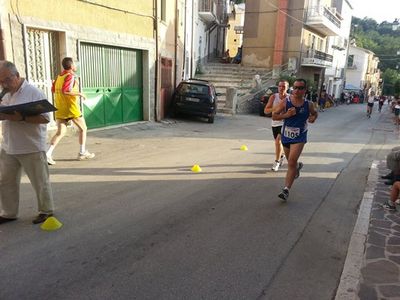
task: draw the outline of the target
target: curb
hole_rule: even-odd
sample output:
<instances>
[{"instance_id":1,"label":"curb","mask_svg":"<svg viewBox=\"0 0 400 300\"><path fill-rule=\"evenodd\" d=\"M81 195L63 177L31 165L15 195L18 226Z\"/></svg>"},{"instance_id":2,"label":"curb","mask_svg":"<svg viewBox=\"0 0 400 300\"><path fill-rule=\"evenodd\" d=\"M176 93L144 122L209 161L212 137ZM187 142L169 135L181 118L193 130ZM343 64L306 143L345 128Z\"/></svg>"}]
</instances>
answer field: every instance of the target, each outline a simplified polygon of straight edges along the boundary
<instances>
[{"instance_id":1,"label":"curb","mask_svg":"<svg viewBox=\"0 0 400 300\"><path fill-rule=\"evenodd\" d=\"M364 258L366 240L368 233L372 203L378 178L378 161L373 161L368 177L366 190L360 205L358 216L349 244L348 250L338 288L336 293L335 300L350 300L359 299L357 295L360 279L360 270L361 270Z\"/></svg>"}]
</instances>

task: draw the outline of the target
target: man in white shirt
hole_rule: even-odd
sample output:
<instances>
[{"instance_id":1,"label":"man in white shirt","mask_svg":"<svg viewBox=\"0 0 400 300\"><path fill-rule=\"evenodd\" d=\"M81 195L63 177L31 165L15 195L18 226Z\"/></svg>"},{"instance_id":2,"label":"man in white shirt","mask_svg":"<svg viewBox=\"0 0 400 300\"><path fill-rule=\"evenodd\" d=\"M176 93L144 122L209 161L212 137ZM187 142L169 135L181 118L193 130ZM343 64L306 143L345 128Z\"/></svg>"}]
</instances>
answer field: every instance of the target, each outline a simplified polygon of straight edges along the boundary
<instances>
[{"instance_id":1,"label":"man in white shirt","mask_svg":"<svg viewBox=\"0 0 400 300\"><path fill-rule=\"evenodd\" d=\"M47 124L51 118L48 113L31 116L25 116L18 112L14 112L14 114L8 114L0 113L0 119L2 122L2 130L3 138L0 153L0 193L2 209L0 216L0 224L16 220L18 216L19 202L19 193L21 177L22 167L29 178L37 197L39 214L32 222L35 224L43 223L48 217L53 215L53 197L52 190L49 179L49 171L47 163L46 154ZM44 94L38 89L19 76L19 74L14 64L7 61L0 61L0 87L6 92L2 100L1 105L14 105L42 100L46 98Z\"/></svg>"},{"instance_id":2,"label":"man in white shirt","mask_svg":"<svg viewBox=\"0 0 400 300\"><path fill-rule=\"evenodd\" d=\"M277 172L280 166L282 166L284 161L284 157L283 148L281 142L281 132L283 124L282 120L277 121L272 119L271 126L274 139L275 151L275 160L270 170ZM272 94L269 99L265 107L264 112L265 114L269 114L273 112L274 108L276 108L281 102L285 102L288 96L287 92L289 85L288 81L284 80L280 80L278 84L278 93Z\"/></svg>"}]
</instances>

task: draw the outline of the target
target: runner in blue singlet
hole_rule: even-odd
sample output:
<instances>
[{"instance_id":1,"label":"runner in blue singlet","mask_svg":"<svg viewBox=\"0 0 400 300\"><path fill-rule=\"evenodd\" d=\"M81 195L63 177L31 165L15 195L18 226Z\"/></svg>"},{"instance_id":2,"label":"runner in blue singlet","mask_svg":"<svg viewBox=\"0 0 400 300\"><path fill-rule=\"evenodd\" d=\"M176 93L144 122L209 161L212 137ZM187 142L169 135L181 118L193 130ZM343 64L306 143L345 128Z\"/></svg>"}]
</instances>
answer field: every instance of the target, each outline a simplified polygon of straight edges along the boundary
<instances>
[{"instance_id":1,"label":"runner in blue singlet","mask_svg":"<svg viewBox=\"0 0 400 300\"><path fill-rule=\"evenodd\" d=\"M285 119L282 130L282 144L288 148L290 148L290 144L297 143L307 143L307 121L309 117L310 112L309 105L310 102L306 99L303 104L299 107L294 106L290 98L286 103L286 111L293 107L297 110L295 115L289 118Z\"/></svg>"},{"instance_id":2,"label":"runner in blue singlet","mask_svg":"<svg viewBox=\"0 0 400 300\"><path fill-rule=\"evenodd\" d=\"M298 160L307 141L307 122L314 123L318 115L312 103L304 98L307 86L305 79L297 79L294 83L293 88L293 92L289 99L284 103L281 104L277 109L273 111L272 118L274 120L284 120L281 140L288 163L288 168L285 181L285 185L278 197L286 202L289 196L289 191L295 179L299 177L300 173L300 169L304 166L300 161L298 164Z\"/></svg>"}]
</instances>

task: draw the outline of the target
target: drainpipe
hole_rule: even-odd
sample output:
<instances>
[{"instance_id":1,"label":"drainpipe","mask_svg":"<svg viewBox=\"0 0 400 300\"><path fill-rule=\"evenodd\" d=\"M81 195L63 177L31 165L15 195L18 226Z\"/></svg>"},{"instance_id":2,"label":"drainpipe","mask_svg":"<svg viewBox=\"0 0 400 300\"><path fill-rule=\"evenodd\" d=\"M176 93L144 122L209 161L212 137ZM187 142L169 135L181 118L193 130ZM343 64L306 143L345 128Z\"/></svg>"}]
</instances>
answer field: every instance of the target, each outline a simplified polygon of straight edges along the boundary
<instances>
[{"instance_id":1,"label":"drainpipe","mask_svg":"<svg viewBox=\"0 0 400 300\"><path fill-rule=\"evenodd\" d=\"M3 30L1 28L1 22L0 25L0 60L5 60L5 43Z\"/></svg>"},{"instance_id":2,"label":"drainpipe","mask_svg":"<svg viewBox=\"0 0 400 300\"><path fill-rule=\"evenodd\" d=\"M5 6L5 4L3 4L3 1L0 1L0 60L5 60L5 48L4 31L3 33L1 18L2 20L2 15L1 11L6 11Z\"/></svg>"},{"instance_id":3,"label":"drainpipe","mask_svg":"<svg viewBox=\"0 0 400 300\"><path fill-rule=\"evenodd\" d=\"M274 74L280 74L282 68L283 62L283 52L285 47L286 39L287 16L286 15L288 8L288 0L279 0L278 5L279 9L277 12L277 17L275 35L274 51L273 58L273 69L275 70Z\"/></svg>"},{"instance_id":4,"label":"drainpipe","mask_svg":"<svg viewBox=\"0 0 400 300\"><path fill-rule=\"evenodd\" d=\"M184 13L183 22L184 26L184 30L183 49L183 66L182 70L181 79L186 79L185 73L186 75L186 70L188 67L186 63L186 56L187 38L187 16L186 18L187 12L187 0L185 0Z\"/></svg>"},{"instance_id":5,"label":"drainpipe","mask_svg":"<svg viewBox=\"0 0 400 300\"><path fill-rule=\"evenodd\" d=\"M180 18L178 7L178 0L175 0L175 54L174 58L175 62L174 67L174 75L173 88L175 89L177 81L177 75L178 65L177 61L178 53L178 40L179 26L179 22L178 17Z\"/></svg>"},{"instance_id":6,"label":"drainpipe","mask_svg":"<svg viewBox=\"0 0 400 300\"><path fill-rule=\"evenodd\" d=\"M192 18L191 43L191 57L190 70L190 74L189 78L191 78L194 74L193 69L194 51L194 38L195 34L194 27L194 13L195 11L194 6L194 2L195 1L191 0L192 4Z\"/></svg>"},{"instance_id":7,"label":"drainpipe","mask_svg":"<svg viewBox=\"0 0 400 300\"><path fill-rule=\"evenodd\" d=\"M159 45L158 36L159 32L158 27L158 0L154 0L153 4L154 10L154 26L153 24L156 46L156 51L155 56L156 54L155 61L155 91L154 112L154 117L155 121L158 121L158 115L157 111L158 111L159 89L158 90L159 82Z\"/></svg>"}]
</instances>

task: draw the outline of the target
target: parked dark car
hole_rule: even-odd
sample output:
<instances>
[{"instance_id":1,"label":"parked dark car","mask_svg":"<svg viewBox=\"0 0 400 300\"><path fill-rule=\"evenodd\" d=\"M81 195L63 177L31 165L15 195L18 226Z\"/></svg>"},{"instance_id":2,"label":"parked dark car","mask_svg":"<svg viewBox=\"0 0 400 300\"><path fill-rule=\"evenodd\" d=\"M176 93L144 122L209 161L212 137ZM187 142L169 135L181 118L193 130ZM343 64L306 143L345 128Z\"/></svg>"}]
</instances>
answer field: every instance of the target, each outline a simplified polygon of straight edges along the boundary
<instances>
[{"instance_id":1,"label":"parked dark car","mask_svg":"<svg viewBox=\"0 0 400 300\"><path fill-rule=\"evenodd\" d=\"M180 114L197 116L207 118L208 123L213 123L217 107L217 94L214 86L209 82L205 80L194 79L190 79L181 82L176 89L172 100L173 112L175 116Z\"/></svg>"},{"instance_id":2,"label":"parked dark car","mask_svg":"<svg viewBox=\"0 0 400 300\"><path fill-rule=\"evenodd\" d=\"M264 109L271 95L277 93L278 91L278 86L271 86L266 89L264 94L260 97L259 108L259 115L261 116L265 116L270 117L273 115L271 114L266 114L264 113Z\"/></svg>"}]
</instances>

